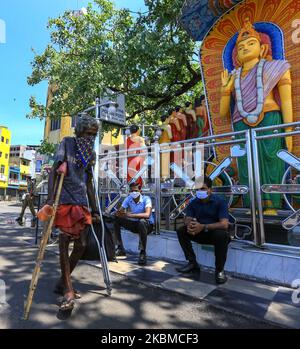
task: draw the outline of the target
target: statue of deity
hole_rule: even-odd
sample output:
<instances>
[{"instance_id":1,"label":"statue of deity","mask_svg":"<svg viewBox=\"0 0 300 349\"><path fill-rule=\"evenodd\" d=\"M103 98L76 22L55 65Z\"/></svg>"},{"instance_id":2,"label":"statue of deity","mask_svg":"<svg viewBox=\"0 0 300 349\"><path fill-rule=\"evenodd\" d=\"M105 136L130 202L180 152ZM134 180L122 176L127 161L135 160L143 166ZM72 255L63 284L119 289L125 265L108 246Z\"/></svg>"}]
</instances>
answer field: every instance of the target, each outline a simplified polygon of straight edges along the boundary
<instances>
[{"instance_id":1,"label":"statue of deity","mask_svg":"<svg viewBox=\"0 0 300 349\"><path fill-rule=\"evenodd\" d=\"M190 102L186 102L185 107L186 105L185 113L187 120L187 133L186 138L189 139L194 139L198 137L198 132L197 119L196 114L194 109L193 111L192 103Z\"/></svg>"},{"instance_id":2,"label":"statue of deity","mask_svg":"<svg viewBox=\"0 0 300 349\"><path fill-rule=\"evenodd\" d=\"M145 158L147 152L144 138L140 136L140 130L139 126L134 124L130 126L130 136L127 138L126 145L128 151L128 155L137 155L128 157L128 165L127 182L131 181L143 166ZM142 188L144 182L140 176L136 181ZM145 150L141 150L140 148L145 148ZM140 150L134 150L138 148Z\"/></svg>"},{"instance_id":3,"label":"statue of deity","mask_svg":"<svg viewBox=\"0 0 300 349\"><path fill-rule=\"evenodd\" d=\"M231 115L234 131L241 131L256 127L263 127L293 122L293 115L290 64L285 60L272 60L272 44L269 36L264 33L257 32L248 19L246 19L244 26L240 31L233 53L233 59L236 69L230 74L226 69L222 74L222 81L220 111L221 117L227 117L230 112L232 99L234 100L234 109ZM288 151L292 151L292 137L287 137L285 141L281 138L270 138L258 141L258 147L261 184L280 184L284 173L284 163L277 156L278 150L283 149L286 144ZM262 199L266 214L276 214L276 209L280 208L280 195L270 194L263 194ZM238 158L239 184L248 184L247 158ZM272 131L265 131L259 134L265 135L272 134ZM243 203L249 208L249 196Z\"/></svg>"},{"instance_id":4,"label":"statue of deity","mask_svg":"<svg viewBox=\"0 0 300 349\"><path fill-rule=\"evenodd\" d=\"M172 129L169 123L169 116L164 114L161 118L162 125L161 126L162 134L159 140L159 144L161 144L163 149L163 144L169 144L171 141L173 137L172 133ZM166 152L161 154L161 179L162 181L166 181L170 176L170 152Z\"/></svg>"},{"instance_id":5,"label":"statue of deity","mask_svg":"<svg viewBox=\"0 0 300 349\"><path fill-rule=\"evenodd\" d=\"M186 140L187 128L187 118L181 106L176 106L175 111L176 109L176 118L178 119L180 126L180 141Z\"/></svg>"},{"instance_id":6,"label":"statue of deity","mask_svg":"<svg viewBox=\"0 0 300 349\"><path fill-rule=\"evenodd\" d=\"M209 130L208 115L206 107L205 99L205 95L201 95L201 97L195 99L195 110L197 119L198 133L198 137L204 137L208 136Z\"/></svg>"}]
</instances>

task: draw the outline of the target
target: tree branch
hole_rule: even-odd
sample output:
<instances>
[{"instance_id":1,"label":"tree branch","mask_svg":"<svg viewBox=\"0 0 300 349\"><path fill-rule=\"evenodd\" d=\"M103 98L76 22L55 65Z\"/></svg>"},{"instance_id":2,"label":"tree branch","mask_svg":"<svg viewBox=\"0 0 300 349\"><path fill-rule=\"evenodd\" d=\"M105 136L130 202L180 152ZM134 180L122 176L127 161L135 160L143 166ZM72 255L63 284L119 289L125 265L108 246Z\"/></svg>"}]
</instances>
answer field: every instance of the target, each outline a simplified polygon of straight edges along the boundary
<instances>
[{"instance_id":1,"label":"tree branch","mask_svg":"<svg viewBox=\"0 0 300 349\"><path fill-rule=\"evenodd\" d=\"M159 101L152 105L147 106L133 112L127 119L131 119L143 112L152 110L156 110L160 107L172 101L175 97L179 97L192 88L199 82L201 81L201 75L196 73L194 70L195 74L191 80L183 85L181 88L176 91L175 91L173 95L167 95Z\"/></svg>"}]
</instances>

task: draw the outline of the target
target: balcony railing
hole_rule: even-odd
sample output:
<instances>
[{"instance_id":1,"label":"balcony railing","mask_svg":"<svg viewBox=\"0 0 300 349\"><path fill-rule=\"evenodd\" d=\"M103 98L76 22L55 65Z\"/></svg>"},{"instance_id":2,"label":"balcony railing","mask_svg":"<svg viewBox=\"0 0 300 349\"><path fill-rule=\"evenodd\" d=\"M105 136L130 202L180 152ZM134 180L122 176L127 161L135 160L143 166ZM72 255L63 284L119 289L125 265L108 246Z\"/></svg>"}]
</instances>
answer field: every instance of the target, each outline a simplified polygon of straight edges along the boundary
<instances>
[{"instance_id":1,"label":"balcony railing","mask_svg":"<svg viewBox=\"0 0 300 349\"><path fill-rule=\"evenodd\" d=\"M9 179L8 182L9 185L14 185L18 186L20 184L20 180L18 179Z\"/></svg>"}]
</instances>

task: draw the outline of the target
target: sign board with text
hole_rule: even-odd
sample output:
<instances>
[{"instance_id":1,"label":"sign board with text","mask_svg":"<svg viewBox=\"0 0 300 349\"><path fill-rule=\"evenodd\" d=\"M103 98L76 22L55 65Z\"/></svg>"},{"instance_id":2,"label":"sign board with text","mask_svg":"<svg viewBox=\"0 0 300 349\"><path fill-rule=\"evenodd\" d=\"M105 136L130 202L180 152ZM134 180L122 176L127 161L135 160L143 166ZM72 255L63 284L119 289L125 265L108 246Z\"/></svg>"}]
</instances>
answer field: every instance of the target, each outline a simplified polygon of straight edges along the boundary
<instances>
[{"instance_id":1,"label":"sign board with text","mask_svg":"<svg viewBox=\"0 0 300 349\"><path fill-rule=\"evenodd\" d=\"M102 104L111 101L116 102L118 106L116 108L115 112L111 112L109 108L105 107L101 107L100 110L100 120L104 122L121 126L125 126L126 124L125 100L125 95L113 95L113 97L107 97L101 98L100 104L101 103Z\"/></svg>"}]
</instances>

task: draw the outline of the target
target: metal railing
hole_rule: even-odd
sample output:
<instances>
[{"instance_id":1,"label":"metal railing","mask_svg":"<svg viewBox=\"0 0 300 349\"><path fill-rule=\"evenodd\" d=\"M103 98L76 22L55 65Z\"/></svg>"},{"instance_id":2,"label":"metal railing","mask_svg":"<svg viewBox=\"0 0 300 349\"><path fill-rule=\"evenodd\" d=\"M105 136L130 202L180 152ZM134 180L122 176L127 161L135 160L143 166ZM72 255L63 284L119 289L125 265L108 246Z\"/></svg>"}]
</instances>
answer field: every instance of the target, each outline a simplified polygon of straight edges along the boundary
<instances>
[{"instance_id":1,"label":"metal railing","mask_svg":"<svg viewBox=\"0 0 300 349\"><path fill-rule=\"evenodd\" d=\"M298 187L296 191L292 186L294 184L285 184L286 178L291 168L298 172L300 169L296 167L296 163L300 161L297 157L292 154L285 151L288 156L295 159L295 163L287 161L286 162L289 167L284 173L281 183L270 183L262 185L261 181L258 146L259 142L267 139L276 138L283 138L296 136L300 135L300 122L294 122L296 123L285 124L253 129L251 131L251 139L253 159L253 168L258 170L254 171L255 193L256 198L255 205L258 214L259 230L259 234L260 240L258 245L270 249L278 249L278 245L266 242L265 226L264 221L264 209L262 203L262 193L273 193L278 195L282 195L287 203L289 208L295 213L295 210L290 202L288 202L287 195L291 193L296 194L300 194L300 187ZM285 250L296 251L300 251L300 247L286 246L282 246ZM273 134L264 135L260 134L267 131L273 131ZM279 153L278 151L277 156L284 161L285 159ZM285 132L283 131L288 128L293 128L293 130Z\"/></svg>"},{"instance_id":2,"label":"metal railing","mask_svg":"<svg viewBox=\"0 0 300 349\"><path fill-rule=\"evenodd\" d=\"M174 153L192 154L193 162L197 151L197 145L202 144L204 150L209 149L215 153L218 147L227 146L232 148L239 147L245 151L243 156L247 156L248 184L248 193L250 200L250 223L253 235L254 246L272 249L278 249L279 245L267 243L265 233L265 220L262 202L262 194L267 184L261 182L258 142L275 137L277 138L294 137L300 135L300 122L293 123L252 129L244 131L222 134L165 144L160 144L156 141L152 146L114 151L111 147L109 154L105 153L100 154L100 161L118 161L124 163L123 174L127 171L126 165L130 159L138 155L145 158L150 155L153 159L152 170L153 177L147 178L148 171L143 173L145 182L144 193L151 196L154 200L156 227L156 233L160 233L162 216L165 216L166 226L169 226L170 216L174 207L180 211L180 205L185 206L185 200L193 198L192 189L187 178L184 164L176 169L184 175L181 179L181 186L175 185L179 177L174 174L174 168L170 160L170 177L161 182L161 165L166 166L161 161L164 154L174 158ZM118 187L108 175L102 183L100 194L107 197L112 194L119 195L120 200L128 195L127 178L121 178L116 171L115 176L123 183ZM288 190L284 191L286 187L285 182L290 169L287 169L281 183L268 183L267 187L276 186L277 194L281 194L294 214L296 210L287 198L289 193L300 194L300 185L289 184ZM232 198L236 190L242 188L230 179L229 183L232 190L226 194ZM231 164L236 161L235 167L238 168L237 161L239 155L232 152L228 158ZM228 175L223 168L219 174L217 169L221 166L222 160L214 164L217 173L217 177L223 174ZM283 250L300 251L297 247L282 245ZM300 171L300 158L298 167L293 163L293 170ZM261 133L272 130L274 133L266 135ZM207 165L207 159L201 158L202 162ZM293 128L290 132L283 132L288 128ZM222 193L222 187L214 189ZM177 197L185 199L179 203ZM189 165L194 168L197 164L193 163ZM229 198L228 202L230 207L232 201ZM190 175L189 180L195 181ZM297 160L294 154L289 155L293 157ZM278 185L281 191L278 193ZM226 195L225 188L223 194Z\"/></svg>"},{"instance_id":3,"label":"metal railing","mask_svg":"<svg viewBox=\"0 0 300 349\"><path fill-rule=\"evenodd\" d=\"M102 203L108 200L107 207L111 208L128 194L127 178L126 178L127 169L127 165L130 159L138 156L144 159L151 156L153 160L150 171L155 176L149 180L145 174L150 172L145 171L142 175L145 181L143 189L143 193L147 194L154 198L155 216L155 229L156 233L160 233L162 215L165 211L166 222L170 217L170 208L168 205L176 205L180 208L181 202L176 202L176 196L191 197L192 189L191 182L195 185L195 181L192 175L188 176L186 169L187 165L180 163L180 159L186 159L187 155L194 160L189 166L195 169L197 168L197 162L202 161L202 169L206 162L202 155L199 159L199 144L204 149L209 148L211 150L221 146L242 146L246 149L245 153L248 158L250 195L252 207L251 212L251 218L255 244L259 241L257 234L255 211L254 189L250 132L248 131L241 131L193 139L171 143L160 144L156 142L151 146L137 148L114 150L114 147L106 147L105 152L101 153L99 157L100 169L100 194L102 197ZM170 161L170 173L172 174L163 184L161 181L161 163L163 154L168 154L174 158L176 153L179 160L178 167L175 162ZM174 187L174 183L181 178L182 187ZM230 164L234 161L235 155L232 153L227 162ZM222 162L213 164L217 172ZM220 169L219 176L228 168L226 167ZM169 188L164 185L168 181L172 184ZM232 198L234 193L228 191L228 195ZM234 185L227 174L231 186ZM118 162L118 166L111 164ZM116 198L110 199L113 194ZM166 199L167 203L161 203ZM232 200L228 199L231 205ZM166 166L163 162L162 166ZM177 176L175 173L177 169ZM123 176L119 174L122 172Z\"/></svg>"}]
</instances>

